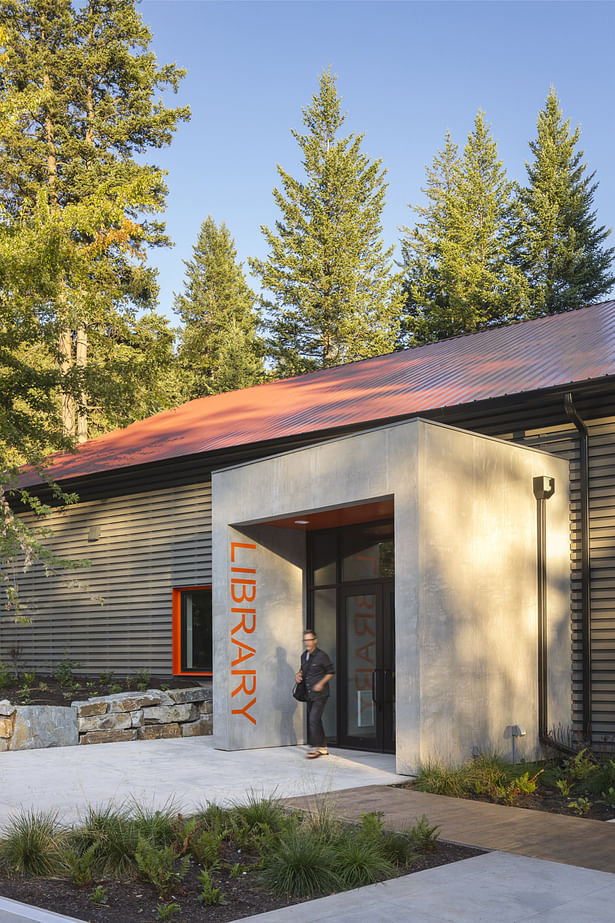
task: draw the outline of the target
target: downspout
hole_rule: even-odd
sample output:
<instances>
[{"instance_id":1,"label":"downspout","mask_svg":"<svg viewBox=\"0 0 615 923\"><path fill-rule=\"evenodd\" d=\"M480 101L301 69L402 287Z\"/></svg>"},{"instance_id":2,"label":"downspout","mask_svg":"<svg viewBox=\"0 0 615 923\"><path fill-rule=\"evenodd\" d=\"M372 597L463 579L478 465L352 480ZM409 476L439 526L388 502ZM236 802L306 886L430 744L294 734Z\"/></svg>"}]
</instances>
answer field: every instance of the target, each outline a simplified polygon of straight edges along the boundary
<instances>
[{"instance_id":1,"label":"downspout","mask_svg":"<svg viewBox=\"0 0 615 923\"><path fill-rule=\"evenodd\" d=\"M581 608L582 630L582 678L583 700L582 704L583 736L584 741L591 741L592 707L592 661L590 560L589 531L589 432L585 423L578 414L573 402L572 393L568 392L564 397L564 408L568 417L574 424L579 433L580 461L581 540Z\"/></svg>"},{"instance_id":2,"label":"downspout","mask_svg":"<svg viewBox=\"0 0 615 923\"><path fill-rule=\"evenodd\" d=\"M547 576L546 553L546 516L545 503L555 493L555 481L553 477L540 476L533 479L533 490L537 503L537 574L538 658L538 736L541 743L554 750L573 756L576 752L574 748L565 744L548 733L548 678L547 661L548 657L547 634Z\"/></svg>"},{"instance_id":3,"label":"downspout","mask_svg":"<svg viewBox=\"0 0 615 923\"><path fill-rule=\"evenodd\" d=\"M537 629L538 651L538 732L540 741L552 745L552 739L548 736L547 721L548 688L547 681L547 579L546 556L546 519L545 502L555 493L555 478L540 476L533 478L533 490L537 503L537 606L538 624Z\"/></svg>"}]
</instances>

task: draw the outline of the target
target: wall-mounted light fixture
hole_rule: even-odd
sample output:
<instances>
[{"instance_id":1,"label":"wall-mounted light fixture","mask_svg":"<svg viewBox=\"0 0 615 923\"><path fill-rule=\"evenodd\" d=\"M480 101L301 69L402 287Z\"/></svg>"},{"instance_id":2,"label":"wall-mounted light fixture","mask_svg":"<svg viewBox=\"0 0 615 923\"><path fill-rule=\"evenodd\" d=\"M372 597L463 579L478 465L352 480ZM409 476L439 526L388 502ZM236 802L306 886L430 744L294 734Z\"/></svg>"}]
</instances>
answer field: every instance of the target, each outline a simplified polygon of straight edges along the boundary
<instances>
[{"instance_id":1,"label":"wall-mounted light fixture","mask_svg":"<svg viewBox=\"0 0 615 923\"><path fill-rule=\"evenodd\" d=\"M88 534L88 542L94 542L99 540L101 536L101 528L98 524L93 526L90 526Z\"/></svg>"}]
</instances>

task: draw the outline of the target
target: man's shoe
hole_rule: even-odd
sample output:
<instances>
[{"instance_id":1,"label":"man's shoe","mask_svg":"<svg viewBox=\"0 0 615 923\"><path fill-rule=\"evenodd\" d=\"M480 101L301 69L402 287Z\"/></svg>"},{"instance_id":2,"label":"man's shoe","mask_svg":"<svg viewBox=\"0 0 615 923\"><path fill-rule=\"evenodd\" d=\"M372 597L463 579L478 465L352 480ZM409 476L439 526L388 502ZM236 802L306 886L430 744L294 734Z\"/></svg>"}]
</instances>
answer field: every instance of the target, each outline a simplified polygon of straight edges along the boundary
<instances>
[{"instance_id":1,"label":"man's shoe","mask_svg":"<svg viewBox=\"0 0 615 923\"><path fill-rule=\"evenodd\" d=\"M319 750L315 750L310 752L306 755L307 760L308 759L313 759L321 756L322 755L320 751Z\"/></svg>"}]
</instances>

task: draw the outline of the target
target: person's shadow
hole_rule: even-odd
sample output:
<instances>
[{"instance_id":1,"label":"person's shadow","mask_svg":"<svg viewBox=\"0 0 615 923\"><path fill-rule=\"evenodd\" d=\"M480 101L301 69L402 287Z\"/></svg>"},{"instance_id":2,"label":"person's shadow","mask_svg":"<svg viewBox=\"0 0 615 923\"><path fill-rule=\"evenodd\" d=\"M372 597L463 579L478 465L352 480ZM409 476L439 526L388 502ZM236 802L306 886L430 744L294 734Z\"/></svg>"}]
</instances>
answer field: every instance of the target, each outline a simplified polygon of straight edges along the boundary
<instances>
[{"instance_id":1,"label":"person's shadow","mask_svg":"<svg viewBox=\"0 0 615 923\"><path fill-rule=\"evenodd\" d=\"M297 745L297 740L294 724L295 711L299 703L293 698L292 693L295 681L295 671L288 662L285 649L278 646L276 650L277 665L276 672L276 685L273 700L273 707L280 713L280 745Z\"/></svg>"}]
</instances>

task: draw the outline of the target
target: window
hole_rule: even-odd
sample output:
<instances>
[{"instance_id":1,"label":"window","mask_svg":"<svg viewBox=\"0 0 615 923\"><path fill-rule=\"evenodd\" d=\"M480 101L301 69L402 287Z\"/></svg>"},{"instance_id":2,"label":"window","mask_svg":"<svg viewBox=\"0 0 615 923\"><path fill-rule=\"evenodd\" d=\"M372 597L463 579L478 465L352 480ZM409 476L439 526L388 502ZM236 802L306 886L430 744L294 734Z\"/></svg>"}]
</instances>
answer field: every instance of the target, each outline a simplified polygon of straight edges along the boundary
<instances>
[{"instance_id":1,"label":"window","mask_svg":"<svg viewBox=\"0 0 615 923\"><path fill-rule=\"evenodd\" d=\"M212 675L212 595L210 587L190 587L173 589L173 674L191 674Z\"/></svg>"}]
</instances>

